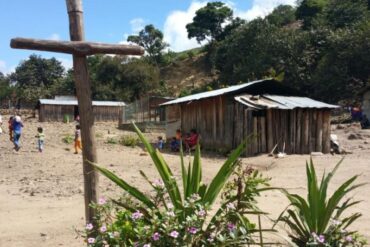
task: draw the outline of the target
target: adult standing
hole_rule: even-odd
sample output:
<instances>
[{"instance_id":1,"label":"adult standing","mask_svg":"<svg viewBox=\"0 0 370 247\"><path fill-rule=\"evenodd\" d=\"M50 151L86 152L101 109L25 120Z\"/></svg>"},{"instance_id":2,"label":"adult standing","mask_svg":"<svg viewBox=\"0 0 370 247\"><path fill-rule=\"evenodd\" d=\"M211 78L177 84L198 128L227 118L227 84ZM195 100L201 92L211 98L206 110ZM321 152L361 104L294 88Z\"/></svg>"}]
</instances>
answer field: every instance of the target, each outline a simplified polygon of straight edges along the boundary
<instances>
[{"instance_id":1,"label":"adult standing","mask_svg":"<svg viewBox=\"0 0 370 247\"><path fill-rule=\"evenodd\" d=\"M15 149L17 151L19 151L20 147L20 139L22 131L23 125L21 118L19 115L16 115L14 118L13 123L12 121L13 134Z\"/></svg>"}]
</instances>

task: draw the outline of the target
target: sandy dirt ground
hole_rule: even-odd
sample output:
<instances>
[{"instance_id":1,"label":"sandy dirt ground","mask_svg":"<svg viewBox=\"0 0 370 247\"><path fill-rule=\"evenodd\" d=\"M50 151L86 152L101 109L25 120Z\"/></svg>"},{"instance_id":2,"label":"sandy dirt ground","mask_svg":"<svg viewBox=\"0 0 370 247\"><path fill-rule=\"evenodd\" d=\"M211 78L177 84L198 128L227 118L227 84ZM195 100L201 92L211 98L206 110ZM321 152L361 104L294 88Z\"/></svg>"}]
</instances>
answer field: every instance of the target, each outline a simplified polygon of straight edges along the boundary
<instances>
[{"instance_id":1,"label":"sandy dirt ground","mask_svg":"<svg viewBox=\"0 0 370 247\"><path fill-rule=\"evenodd\" d=\"M0 135L0 246L14 247L33 246L83 246L83 240L77 237L74 228L83 229L84 221L83 178L82 174L81 155L74 155L72 144L63 143L62 138L68 134L74 135L74 124L52 123L39 123L32 119L26 119L22 140L22 147L19 152L15 152L6 134ZM151 191L149 187L139 174L138 170L144 170L149 177L154 179L159 178L150 159L139 147L133 148L105 143L109 137L118 136L129 133L118 130L114 124L98 123L96 127L99 163L104 166L118 173L129 182L147 192ZM370 130L361 130L354 126L342 128L334 130L344 148L352 154L346 154L344 162L333 180L332 187L337 186L351 176L357 174L362 174L357 182L370 182ZM260 170L267 176L272 177L271 184L304 195L305 191L305 161L309 159L309 155L290 155L284 158L278 159L263 155L256 157L242 159L243 164L252 166ZM370 240L370 185L365 185L351 194L355 199L364 201L353 210L361 212L363 216L352 227L360 231ZM260 198L260 207L271 214L268 216L275 219L288 204L283 195L275 191L266 193ZM226 158L216 154L206 153L203 156L204 180L209 181ZM342 156L331 154L312 157L320 174L325 170L329 170L340 160ZM106 197L119 195L120 191L106 179L100 176L100 194ZM37 151L35 135L38 126L44 127L46 137L45 150L42 154ZM178 155L173 154L163 154L177 177L180 171ZM150 138L155 138L156 134L150 134Z\"/></svg>"}]
</instances>

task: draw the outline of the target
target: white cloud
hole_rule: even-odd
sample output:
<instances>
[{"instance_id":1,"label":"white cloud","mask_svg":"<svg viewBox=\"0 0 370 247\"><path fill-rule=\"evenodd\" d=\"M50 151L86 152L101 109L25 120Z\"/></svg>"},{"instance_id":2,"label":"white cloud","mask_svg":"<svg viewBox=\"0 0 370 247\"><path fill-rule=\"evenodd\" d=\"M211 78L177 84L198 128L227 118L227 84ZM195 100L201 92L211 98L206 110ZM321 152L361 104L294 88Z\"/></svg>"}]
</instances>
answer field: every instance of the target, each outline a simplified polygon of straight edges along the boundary
<instances>
[{"instance_id":1,"label":"white cloud","mask_svg":"<svg viewBox=\"0 0 370 247\"><path fill-rule=\"evenodd\" d=\"M48 38L48 39L58 41L61 39L59 34L55 33L51 34Z\"/></svg>"},{"instance_id":2,"label":"white cloud","mask_svg":"<svg viewBox=\"0 0 370 247\"><path fill-rule=\"evenodd\" d=\"M61 62L65 69L68 70L72 68L73 66L73 61L69 59L63 58L56 58L57 60Z\"/></svg>"},{"instance_id":3,"label":"white cloud","mask_svg":"<svg viewBox=\"0 0 370 247\"><path fill-rule=\"evenodd\" d=\"M206 2L193 1L189 7L186 11L177 10L170 13L165 22L163 30L164 34L164 40L170 44L170 49L176 51L180 51L200 46L195 39L188 40L188 34L186 29L186 25L191 22L194 16L196 11L200 8L206 5Z\"/></svg>"},{"instance_id":4,"label":"white cloud","mask_svg":"<svg viewBox=\"0 0 370 247\"><path fill-rule=\"evenodd\" d=\"M0 61L0 72L2 72L4 74L9 74L13 72L14 72L16 67L15 66L9 67L7 65L5 61L1 60Z\"/></svg>"},{"instance_id":5,"label":"white cloud","mask_svg":"<svg viewBox=\"0 0 370 247\"><path fill-rule=\"evenodd\" d=\"M143 29L144 28L145 20L141 18L135 18L130 21L131 29L133 33L137 33Z\"/></svg>"},{"instance_id":6,"label":"white cloud","mask_svg":"<svg viewBox=\"0 0 370 247\"><path fill-rule=\"evenodd\" d=\"M200 46L195 39L189 40L187 36L186 24L190 23L195 15L195 12L200 8L206 5L207 2L197 1L193 1L187 10L183 11L181 10L177 10L170 13L167 17L163 28L164 36L165 41L170 44L170 49L176 51L180 51ZM244 10L236 8L236 4L232 1L229 0L224 3L234 10L234 15L243 19L250 20L259 17L263 17L270 13L274 8L281 4L294 5L296 4L296 0L253 0L251 8Z\"/></svg>"},{"instance_id":7,"label":"white cloud","mask_svg":"<svg viewBox=\"0 0 370 247\"><path fill-rule=\"evenodd\" d=\"M279 5L283 4L286 5L293 5L293 7L296 3L296 0L253 0L252 7L249 9L244 11L238 9L234 9L235 16L248 20L250 20L254 19L258 17L263 17L269 14L273 9Z\"/></svg>"}]
</instances>

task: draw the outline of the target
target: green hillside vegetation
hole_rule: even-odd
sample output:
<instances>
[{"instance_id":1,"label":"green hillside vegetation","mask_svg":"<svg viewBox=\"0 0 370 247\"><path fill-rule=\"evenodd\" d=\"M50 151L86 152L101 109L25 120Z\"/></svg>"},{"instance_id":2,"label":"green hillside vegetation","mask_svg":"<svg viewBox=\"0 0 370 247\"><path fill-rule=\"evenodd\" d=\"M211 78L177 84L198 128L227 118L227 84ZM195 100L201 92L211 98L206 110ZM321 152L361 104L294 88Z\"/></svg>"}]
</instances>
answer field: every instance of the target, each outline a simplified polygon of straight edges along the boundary
<instances>
[{"instance_id":1,"label":"green hillside vegetation","mask_svg":"<svg viewBox=\"0 0 370 247\"><path fill-rule=\"evenodd\" d=\"M300 0L296 7L281 5L275 8L272 13L263 18L258 18L248 22L234 16L233 11L221 2L212 2L197 11L193 21L187 25L188 36L203 44L203 47L180 52L173 52L168 44L163 41L163 32L152 25L148 25L136 35L129 36L127 40L144 47L147 54L140 58L116 56L92 56L88 58L90 74L93 86L93 98L97 100L121 100L130 102L142 96L150 94L176 97L268 77L279 77L286 84L300 90L311 97L333 103L357 103L360 97L358 92L370 84L370 0ZM60 62L55 59L46 59L33 55L21 62L11 75L0 75L0 103L10 99L14 101L20 98L25 101L34 103L38 98L74 93L73 73L64 69Z\"/></svg>"}]
</instances>

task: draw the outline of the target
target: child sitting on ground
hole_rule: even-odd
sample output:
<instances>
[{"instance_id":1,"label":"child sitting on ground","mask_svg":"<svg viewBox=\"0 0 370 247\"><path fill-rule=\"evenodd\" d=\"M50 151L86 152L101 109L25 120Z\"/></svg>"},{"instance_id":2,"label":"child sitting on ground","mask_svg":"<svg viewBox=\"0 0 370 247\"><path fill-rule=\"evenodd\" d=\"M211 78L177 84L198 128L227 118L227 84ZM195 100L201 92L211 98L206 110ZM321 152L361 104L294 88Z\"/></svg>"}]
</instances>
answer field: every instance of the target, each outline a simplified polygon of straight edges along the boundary
<instances>
[{"instance_id":1,"label":"child sitting on ground","mask_svg":"<svg viewBox=\"0 0 370 247\"><path fill-rule=\"evenodd\" d=\"M158 141L157 139L156 147L160 150L162 150L164 147L164 141L162 137L163 136L158 136Z\"/></svg>"},{"instance_id":2,"label":"child sitting on ground","mask_svg":"<svg viewBox=\"0 0 370 247\"><path fill-rule=\"evenodd\" d=\"M81 134L80 125L76 125L75 137L74 142L75 154L79 154L78 153L79 148L82 152L81 138Z\"/></svg>"},{"instance_id":3,"label":"child sitting on ground","mask_svg":"<svg viewBox=\"0 0 370 247\"><path fill-rule=\"evenodd\" d=\"M38 133L37 134L35 137L37 138L38 146L38 148L39 152L43 152L44 146L44 140L45 136L43 130L43 128L42 127L38 127L37 130Z\"/></svg>"},{"instance_id":4,"label":"child sitting on ground","mask_svg":"<svg viewBox=\"0 0 370 247\"><path fill-rule=\"evenodd\" d=\"M194 129L192 129L190 133L190 135L188 135L185 139L186 150L194 150L194 149L196 146L197 145L199 136L196 130Z\"/></svg>"},{"instance_id":5,"label":"child sitting on ground","mask_svg":"<svg viewBox=\"0 0 370 247\"><path fill-rule=\"evenodd\" d=\"M176 136L172 138L170 145L171 147L171 151L172 151L176 152L180 150L180 146L182 137L182 134L180 129L177 129L176 132Z\"/></svg>"}]
</instances>

